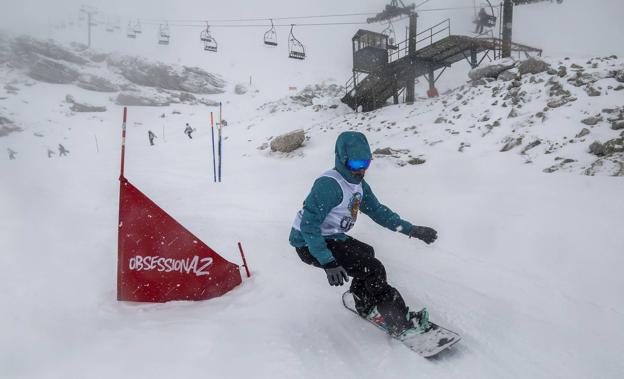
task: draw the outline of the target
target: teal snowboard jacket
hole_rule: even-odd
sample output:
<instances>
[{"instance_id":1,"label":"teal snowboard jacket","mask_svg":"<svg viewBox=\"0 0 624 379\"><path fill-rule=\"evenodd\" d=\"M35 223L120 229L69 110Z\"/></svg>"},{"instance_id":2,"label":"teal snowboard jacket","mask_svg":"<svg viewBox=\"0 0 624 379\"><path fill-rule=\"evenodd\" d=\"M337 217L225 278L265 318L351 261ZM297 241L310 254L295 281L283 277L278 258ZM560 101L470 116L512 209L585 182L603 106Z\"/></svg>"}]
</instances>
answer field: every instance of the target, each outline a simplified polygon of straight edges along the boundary
<instances>
[{"instance_id":1,"label":"teal snowboard jacket","mask_svg":"<svg viewBox=\"0 0 624 379\"><path fill-rule=\"evenodd\" d=\"M332 177L320 177L315 181L311 190L304 202L300 231L294 228L291 229L289 240L292 247L302 247L307 246L310 252L320 264L324 265L335 260L331 252L327 247L326 240L330 239L342 241L347 239L346 234L342 233L326 236L321 236L321 225L331 210L342 202L342 190L340 186ZM347 181L354 184L362 183L363 195L360 210L378 224L394 231L409 235L412 224L400 218L400 216L384 205L380 203L365 180L354 175L346 168L347 159L371 159L372 155L368 142L364 134L357 132L343 132L338 137L335 148L335 168L342 176Z\"/></svg>"}]
</instances>

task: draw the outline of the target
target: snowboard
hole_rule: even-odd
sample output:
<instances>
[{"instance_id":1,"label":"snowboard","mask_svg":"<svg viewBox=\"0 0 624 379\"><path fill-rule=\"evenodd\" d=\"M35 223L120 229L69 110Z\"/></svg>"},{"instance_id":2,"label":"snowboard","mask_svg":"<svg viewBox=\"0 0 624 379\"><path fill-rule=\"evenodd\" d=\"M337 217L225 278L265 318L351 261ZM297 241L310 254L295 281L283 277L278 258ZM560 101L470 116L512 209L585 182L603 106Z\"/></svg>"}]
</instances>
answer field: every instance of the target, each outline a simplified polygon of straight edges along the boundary
<instances>
[{"instance_id":1,"label":"snowboard","mask_svg":"<svg viewBox=\"0 0 624 379\"><path fill-rule=\"evenodd\" d=\"M389 334L393 338L401 342L411 350L426 358L433 357L439 353L449 348L460 341L461 337L456 333L429 321L429 328L423 333L414 335L402 340ZM378 323L376 319L370 320L361 316L357 311L355 307L355 301L350 291L346 291L342 296L343 306L361 318L374 325L387 333L388 332L382 321Z\"/></svg>"}]
</instances>

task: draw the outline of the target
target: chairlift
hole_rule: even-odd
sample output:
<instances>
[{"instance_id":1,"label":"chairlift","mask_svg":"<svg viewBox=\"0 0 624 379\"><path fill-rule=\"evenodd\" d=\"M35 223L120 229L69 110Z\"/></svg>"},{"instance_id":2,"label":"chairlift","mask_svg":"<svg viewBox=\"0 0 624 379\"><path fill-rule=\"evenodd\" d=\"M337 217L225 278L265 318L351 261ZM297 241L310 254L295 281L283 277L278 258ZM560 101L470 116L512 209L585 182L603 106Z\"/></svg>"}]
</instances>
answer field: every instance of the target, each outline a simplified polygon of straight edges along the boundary
<instances>
[{"instance_id":1,"label":"chairlift","mask_svg":"<svg viewBox=\"0 0 624 379\"><path fill-rule=\"evenodd\" d=\"M136 33L134 28L131 22L128 23L127 32L127 37L130 38L135 39L136 37Z\"/></svg>"},{"instance_id":2,"label":"chairlift","mask_svg":"<svg viewBox=\"0 0 624 379\"><path fill-rule=\"evenodd\" d=\"M114 27L110 19L108 19L106 23L106 28L104 29L108 32L114 32Z\"/></svg>"},{"instance_id":3,"label":"chairlift","mask_svg":"<svg viewBox=\"0 0 624 379\"><path fill-rule=\"evenodd\" d=\"M497 22L497 18L494 14L494 9L492 5L489 0L486 0L489 6L491 14L488 14L485 10L485 8L481 8L474 22L477 26L477 34L483 34L483 30L479 33L480 26L483 25L483 29L487 28L489 29L495 27ZM476 11L476 6L475 9Z\"/></svg>"},{"instance_id":4,"label":"chairlift","mask_svg":"<svg viewBox=\"0 0 624 379\"><path fill-rule=\"evenodd\" d=\"M277 40L277 35L272 19L270 19L271 24L271 28L264 34L264 44L269 46L274 47L278 45Z\"/></svg>"},{"instance_id":5,"label":"chairlift","mask_svg":"<svg viewBox=\"0 0 624 379\"><path fill-rule=\"evenodd\" d=\"M168 24L161 24L159 27L159 38L158 43L161 45L169 45L170 40L170 36Z\"/></svg>"},{"instance_id":6,"label":"chairlift","mask_svg":"<svg viewBox=\"0 0 624 379\"><path fill-rule=\"evenodd\" d=\"M306 56L305 52L305 48L303 44L298 40L296 38L293 33L294 24L291 24L291 28L289 36L289 58L304 60Z\"/></svg>"},{"instance_id":7,"label":"chairlift","mask_svg":"<svg viewBox=\"0 0 624 379\"><path fill-rule=\"evenodd\" d=\"M210 25L207 25L205 30L203 30L200 34L200 40L203 42L205 51L217 52L218 46L217 42L211 34L209 29Z\"/></svg>"},{"instance_id":8,"label":"chairlift","mask_svg":"<svg viewBox=\"0 0 624 379\"><path fill-rule=\"evenodd\" d=\"M140 21L140 20L137 19L136 23L134 25L133 29L135 34L141 34L142 32Z\"/></svg>"},{"instance_id":9,"label":"chairlift","mask_svg":"<svg viewBox=\"0 0 624 379\"><path fill-rule=\"evenodd\" d=\"M394 28L392 23L391 20L388 20L388 26L381 33L387 36L388 36L387 47L388 50L394 50L398 49L398 45L396 42L396 36Z\"/></svg>"}]
</instances>

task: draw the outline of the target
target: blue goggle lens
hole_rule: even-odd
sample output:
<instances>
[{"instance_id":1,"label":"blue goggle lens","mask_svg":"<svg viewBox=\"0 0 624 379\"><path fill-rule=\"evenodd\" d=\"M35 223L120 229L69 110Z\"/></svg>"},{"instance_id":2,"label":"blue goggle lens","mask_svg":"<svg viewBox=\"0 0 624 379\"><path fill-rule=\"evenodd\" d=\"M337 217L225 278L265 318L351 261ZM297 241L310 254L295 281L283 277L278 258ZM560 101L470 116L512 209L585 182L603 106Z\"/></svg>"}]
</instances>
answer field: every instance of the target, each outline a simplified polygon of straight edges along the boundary
<instances>
[{"instance_id":1,"label":"blue goggle lens","mask_svg":"<svg viewBox=\"0 0 624 379\"><path fill-rule=\"evenodd\" d=\"M368 168L371 162L372 161L368 159L362 160L355 160L349 159L346 164L347 168L352 171L357 171Z\"/></svg>"}]
</instances>

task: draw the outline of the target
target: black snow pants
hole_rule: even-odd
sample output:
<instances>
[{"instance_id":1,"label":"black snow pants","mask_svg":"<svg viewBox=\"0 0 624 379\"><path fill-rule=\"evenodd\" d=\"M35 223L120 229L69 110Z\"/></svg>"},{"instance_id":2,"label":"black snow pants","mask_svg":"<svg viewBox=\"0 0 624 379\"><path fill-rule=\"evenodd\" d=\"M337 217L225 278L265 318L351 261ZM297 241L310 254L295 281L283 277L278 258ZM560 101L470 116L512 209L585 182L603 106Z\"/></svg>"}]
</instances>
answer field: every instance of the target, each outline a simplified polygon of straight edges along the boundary
<instances>
[{"instance_id":1,"label":"black snow pants","mask_svg":"<svg viewBox=\"0 0 624 379\"><path fill-rule=\"evenodd\" d=\"M374 249L369 245L348 236L346 241L327 240L327 247L332 253L337 263L341 265L352 278L350 289L356 301L356 308L361 315L366 316L375 305L383 317L390 333L399 333L406 328L412 325L407 319L408 308L399 292L387 283L386 273L383 265L374 255ZM295 249L301 260L306 263L321 268L319 262L312 256L307 247L300 247Z\"/></svg>"}]
</instances>

